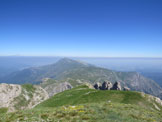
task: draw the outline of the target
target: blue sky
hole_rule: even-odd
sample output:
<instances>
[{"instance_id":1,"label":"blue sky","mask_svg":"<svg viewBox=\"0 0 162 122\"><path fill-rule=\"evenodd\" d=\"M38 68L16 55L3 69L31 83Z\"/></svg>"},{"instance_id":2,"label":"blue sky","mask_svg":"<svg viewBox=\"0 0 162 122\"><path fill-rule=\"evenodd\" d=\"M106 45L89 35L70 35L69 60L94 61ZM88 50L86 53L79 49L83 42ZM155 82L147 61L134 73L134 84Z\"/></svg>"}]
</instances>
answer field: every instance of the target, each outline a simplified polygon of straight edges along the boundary
<instances>
[{"instance_id":1,"label":"blue sky","mask_svg":"<svg viewBox=\"0 0 162 122\"><path fill-rule=\"evenodd\" d=\"M162 0L0 0L0 55L16 55L39 56L75 56L98 57L162 57Z\"/></svg>"}]
</instances>

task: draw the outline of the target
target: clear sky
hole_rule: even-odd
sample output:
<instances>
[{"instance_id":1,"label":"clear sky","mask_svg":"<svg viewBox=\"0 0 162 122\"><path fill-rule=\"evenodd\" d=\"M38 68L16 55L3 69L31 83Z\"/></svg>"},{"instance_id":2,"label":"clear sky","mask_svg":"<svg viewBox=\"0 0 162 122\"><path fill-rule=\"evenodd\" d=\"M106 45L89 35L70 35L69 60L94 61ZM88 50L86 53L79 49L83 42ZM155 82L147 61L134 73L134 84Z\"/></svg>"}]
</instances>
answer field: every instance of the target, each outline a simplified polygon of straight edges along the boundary
<instances>
[{"instance_id":1,"label":"clear sky","mask_svg":"<svg viewBox=\"0 0 162 122\"><path fill-rule=\"evenodd\" d=\"M0 0L0 55L17 55L40 56L81 56L104 57L162 57L162 0Z\"/></svg>"}]
</instances>

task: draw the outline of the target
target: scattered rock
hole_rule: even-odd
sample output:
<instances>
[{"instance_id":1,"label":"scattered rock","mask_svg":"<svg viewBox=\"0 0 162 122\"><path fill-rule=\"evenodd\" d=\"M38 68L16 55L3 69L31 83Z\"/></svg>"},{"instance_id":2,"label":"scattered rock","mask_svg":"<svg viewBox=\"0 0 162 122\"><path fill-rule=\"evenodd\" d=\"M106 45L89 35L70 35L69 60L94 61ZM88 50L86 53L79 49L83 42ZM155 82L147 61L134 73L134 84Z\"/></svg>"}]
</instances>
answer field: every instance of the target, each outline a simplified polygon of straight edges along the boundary
<instances>
[{"instance_id":1,"label":"scattered rock","mask_svg":"<svg viewBox=\"0 0 162 122\"><path fill-rule=\"evenodd\" d=\"M109 103L111 103L111 100L106 101Z\"/></svg>"},{"instance_id":2,"label":"scattered rock","mask_svg":"<svg viewBox=\"0 0 162 122\"><path fill-rule=\"evenodd\" d=\"M87 95L91 93L95 93L97 91L93 91L85 93L85 95Z\"/></svg>"},{"instance_id":3,"label":"scattered rock","mask_svg":"<svg viewBox=\"0 0 162 122\"><path fill-rule=\"evenodd\" d=\"M124 87L123 90L126 91L130 91L130 88L126 87Z\"/></svg>"}]
</instances>

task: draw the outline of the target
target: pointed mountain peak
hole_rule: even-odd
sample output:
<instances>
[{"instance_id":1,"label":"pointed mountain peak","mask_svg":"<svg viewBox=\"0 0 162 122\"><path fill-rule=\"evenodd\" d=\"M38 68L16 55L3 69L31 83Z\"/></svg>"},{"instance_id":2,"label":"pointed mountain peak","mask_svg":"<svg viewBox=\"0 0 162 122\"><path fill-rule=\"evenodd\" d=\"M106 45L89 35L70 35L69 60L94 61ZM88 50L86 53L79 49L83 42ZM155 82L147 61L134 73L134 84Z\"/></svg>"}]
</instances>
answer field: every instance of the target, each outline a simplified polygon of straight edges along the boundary
<instances>
[{"instance_id":1,"label":"pointed mountain peak","mask_svg":"<svg viewBox=\"0 0 162 122\"><path fill-rule=\"evenodd\" d=\"M63 58L58 61L59 62L67 62L68 63L75 62L77 61L69 58Z\"/></svg>"},{"instance_id":2,"label":"pointed mountain peak","mask_svg":"<svg viewBox=\"0 0 162 122\"><path fill-rule=\"evenodd\" d=\"M90 64L85 63L81 61L68 58L64 58L60 59L57 63L58 64L63 64L61 65L70 64L74 64L77 65L75 64L82 66L90 66Z\"/></svg>"}]
</instances>

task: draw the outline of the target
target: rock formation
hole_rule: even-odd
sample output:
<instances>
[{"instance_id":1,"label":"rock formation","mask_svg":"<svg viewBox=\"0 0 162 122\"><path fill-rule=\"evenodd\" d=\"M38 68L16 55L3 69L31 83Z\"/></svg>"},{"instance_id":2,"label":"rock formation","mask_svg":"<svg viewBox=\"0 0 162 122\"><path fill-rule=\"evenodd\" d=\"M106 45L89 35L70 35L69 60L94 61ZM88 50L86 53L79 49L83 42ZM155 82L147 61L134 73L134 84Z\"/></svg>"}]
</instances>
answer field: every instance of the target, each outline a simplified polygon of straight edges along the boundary
<instances>
[{"instance_id":1,"label":"rock formation","mask_svg":"<svg viewBox=\"0 0 162 122\"><path fill-rule=\"evenodd\" d=\"M104 81L102 85L101 90L110 90L112 87L113 86L111 82L107 81Z\"/></svg>"},{"instance_id":2,"label":"rock formation","mask_svg":"<svg viewBox=\"0 0 162 122\"><path fill-rule=\"evenodd\" d=\"M113 90L122 90L120 83L121 82L115 82L112 88L110 89Z\"/></svg>"},{"instance_id":3,"label":"rock formation","mask_svg":"<svg viewBox=\"0 0 162 122\"><path fill-rule=\"evenodd\" d=\"M99 82L95 84L94 83L94 88L98 90L102 89L101 88L101 84Z\"/></svg>"},{"instance_id":4,"label":"rock formation","mask_svg":"<svg viewBox=\"0 0 162 122\"><path fill-rule=\"evenodd\" d=\"M95 84L94 83L94 88L98 90L122 90L122 88L120 84L120 82L115 82L112 86L112 83L108 81L104 81L102 84L102 86L99 82ZM124 87L123 89L124 91L128 91L131 89L127 87Z\"/></svg>"}]
</instances>

